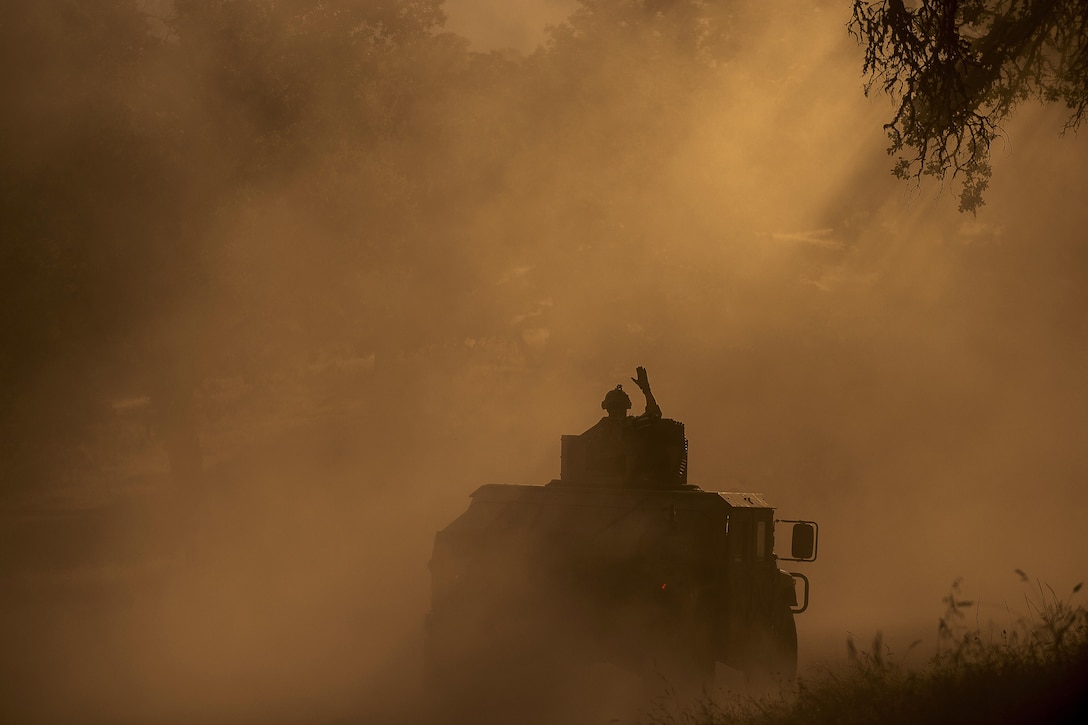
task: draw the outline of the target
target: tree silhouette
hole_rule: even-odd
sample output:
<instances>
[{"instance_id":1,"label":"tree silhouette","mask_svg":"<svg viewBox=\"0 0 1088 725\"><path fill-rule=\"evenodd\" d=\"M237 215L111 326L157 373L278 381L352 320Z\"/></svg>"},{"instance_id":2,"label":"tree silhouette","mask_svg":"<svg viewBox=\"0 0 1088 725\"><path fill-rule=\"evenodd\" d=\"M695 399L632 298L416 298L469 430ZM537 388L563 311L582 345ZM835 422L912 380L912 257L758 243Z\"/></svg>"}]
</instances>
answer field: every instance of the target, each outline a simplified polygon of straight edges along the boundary
<instances>
[{"instance_id":1,"label":"tree silhouette","mask_svg":"<svg viewBox=\"0 0 1088 725\"><path fill-rule=\"evenodd\" d=\"M910 8L901 0L870 2L855 0L849 28L865 48L864 73L868 74L867 93L875 86L889 94L896 104L895 116L884 126L890 141L889 154L899 155L892 172L901 179L918 181L925 175L943 181L950 175L961 182L960 210L975 212L981 204L991 176L990 146L1016 106L1026 100L1064 103L1070 111L1066 129L1076 129L1083 119L1088 99L1088 6L1081 0L924 0Z\"/></svg>"},{"instance_id":2,"label":"tree silhouette","mask_svg":"<svg viewBox=\"0 0 1088 725\"><path fill-rule=\"evenodd\" d=\"M192 390L226 357L258 357L260 352L242 350L268 330L245 333L230 327L242 317L280 320L300 328L345 300L334 295L354 271L393 255L421 184L410 175L427 172L406 162L402 150L418 133L420 103L466 50L436 33L444 20L440 0L174 2L167 17L152 18L141 0L45 0L10 7L0 31L0 92L8 102L0 128L0 153L6 159L0 178L0 274L6 303L0 315L0 477L22 487L53 478L66 463L57 451L73 450L94 423L108 416L111 398L150 396L150 421L175 470L188 480L201 467ZM293 271L311 258L322 272L343 271L337 278L298 275L280 308L247 300L249 278L279 293L281 287L259 278L259 249L237 253L238 209L248 203L267 209L280 195L303 215L345 228L337 235L320 228L306 239L312 248L280 260ZM320 312L293 302L330 299Z\"/></svg>"},{"instance_id":3,"label":"tree silhouette","mask_svg":"<svg viewBox=\"0 0 1088 725\"><path fill-rule=\"evenodd\" d=\"M117 341L148 322L151 299L163 300L176 285L164 285L163 273L192 269L174 256L171 242L146 243L159 229L157 217L171 194L161 194L162 160L144 122L149 65L157 44L136 1L114 0L89 5L69 0L52 0L8 7L0 32L0 92L7 101L0 133L0 154L5 160L0 178L0 275L6 302L0 315L0 438L0 454L13 486L28 479L33 459L56 460L52 446L70 442L100 403L109 380L107 359L116 362Z\"/></svg>"}]
</instances>

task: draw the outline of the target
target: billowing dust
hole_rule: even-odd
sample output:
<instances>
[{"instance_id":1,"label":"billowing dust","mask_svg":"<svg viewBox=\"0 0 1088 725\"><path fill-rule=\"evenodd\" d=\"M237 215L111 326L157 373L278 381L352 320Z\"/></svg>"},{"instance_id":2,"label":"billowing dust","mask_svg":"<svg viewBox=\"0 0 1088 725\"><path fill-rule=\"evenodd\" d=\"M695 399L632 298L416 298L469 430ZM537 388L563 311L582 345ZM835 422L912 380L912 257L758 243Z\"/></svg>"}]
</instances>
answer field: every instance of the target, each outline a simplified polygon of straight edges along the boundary
<instances>
[{"instance_id":1,"label":"billowing dust","mask_svg":"<svg viewBox=\"0 0 1088 725\"><path fill-rule=\"evenodd\" d=\"M202 136L165 161L182 204L157 206L157 193L122 200L63 188L48 229L78 230L54 243L77 252L57 263L121 271L114 284L69 287L61 275L8 284L10 349L35 349L31 364L8 366L6 431L20 431L2 516L3 709L31 722L461 722L458 710L434 712L421 685L423 621L429 606L428 561L434 534L466 508L469 494L482 483L542 484L559 475L559 435L583 431L599 419L601 396L645 365L664 414L687 424L691 481L711 490L761 491L784 518L820 522L819 560L803 569L812 581L812 607L798 619L802 671L839 658L848 635L864 646L878 629L901 660L919 662L934 650L941 599L959 576L984 625L1018 616L1042 583L1064 593L1085 575L1084 518L1088 510L1088 289L1086 140L1059 134L1062 113L1025 105L994 152L993 184L977 217L957 213L953 189L910 188L891 178L881 127L891 113L887 99L862 95L859 51L845 32L848 2L738 4L729 60L699 74L676 48L618 32L587 49L571 34L530 55L577 2L449 2L450 29L479 39L477 66L402 58L404 105L318 83L281 112L297 114L297 155L274 156L278 135L242 119L246 90L209 92L208 62L198 53L151 70L166 116L188 118ZM72 119L50 116L52 97L63 112L73 69L35 75L31 65L20 82L7 67L5 83L32 103L1 131L21 209L55 203L21 183L48 168L69 169L73 185L96 160ZM150 400L155 354L189 364L203 473L191 487L173 480ZM627 673L594 667L518 721L635 719L646 702ZM258 134L280 166L236 174L234 150ZM43 12L32 32L57 45L73 21ZM374 103L403 112L402 126L357 121ZM93 421L61 446L46 446L77 413ZM70 345L37 332L52 324L84 335ZM165 122L145 103L136 134ZM265 63L312 57L296 44ZM34 478L36 454L53 458L49 476ZM351 145L352 134L386 134L381 142ZM28 57L55 71L59 52ZM169 18L171 3L144 4ZM720 671L721 687L744 684Z\"/></svg>"}]
</instances>

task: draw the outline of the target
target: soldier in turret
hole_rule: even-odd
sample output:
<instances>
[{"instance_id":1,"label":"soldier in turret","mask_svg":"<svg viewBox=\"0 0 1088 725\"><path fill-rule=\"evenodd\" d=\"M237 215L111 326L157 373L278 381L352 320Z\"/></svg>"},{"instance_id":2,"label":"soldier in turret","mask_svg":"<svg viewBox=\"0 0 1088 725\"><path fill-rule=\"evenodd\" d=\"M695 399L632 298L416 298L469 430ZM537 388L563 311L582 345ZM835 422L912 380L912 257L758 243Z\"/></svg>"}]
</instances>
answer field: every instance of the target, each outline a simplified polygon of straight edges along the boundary
<instances>
[{"instance_id":1,"label":"soldier in turret","mask_svg":"<svg viewBox=\"0 0 1088 725\"><path fill-rule=\"evenodd\" d=\"M662 412L651 391L646 370L643 366L636 369L637 378L631 378L638 386L644 394L646 401L644 413L640 416L628 416L626 412L632 408L632 401L620 384L606 394L600 406L609 414L586 433L603 426L614 426L618 424L626 425L634 422L655 420L662 418Z\"/></svg>"},{"instance_id":2,"label":"soldier in turret","mask_svg":"<svg viewBox=\"0 0 1088 725\"><path fill-rule=\"evenodd\" d=\"M613 479L621 485L635 480L640 466L639 431L661 419L662 413L652 393L645 368L639 366L636 370L637 378L631 378L644 394L646 402L643 414L639 416L630 416L626 413L632 406L631 400L620 384L606 394L600 406L608 413L597 424L582 434L588 443L587 469L590 474L597 477Z\"/></svg>"}]
</instances>

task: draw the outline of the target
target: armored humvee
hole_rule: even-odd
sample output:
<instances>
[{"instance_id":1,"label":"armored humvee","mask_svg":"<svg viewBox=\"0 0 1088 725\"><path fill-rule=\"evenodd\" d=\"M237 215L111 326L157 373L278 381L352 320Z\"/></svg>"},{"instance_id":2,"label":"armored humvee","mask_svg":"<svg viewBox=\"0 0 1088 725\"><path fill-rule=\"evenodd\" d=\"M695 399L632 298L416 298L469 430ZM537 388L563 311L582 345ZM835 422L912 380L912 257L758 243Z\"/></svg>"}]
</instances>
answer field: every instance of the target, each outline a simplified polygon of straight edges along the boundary
<instances>
[{"instance_id":1,"label":"armored humvee","mask_svg":"<svg viewBox=\"0 0 1088 725\"><path fill-rule=\"evenodd\" d=\"M796 673L797 639L794 615L805 610L809 596L808 578L778 568L781 561L813 561L816 557L816 524L808 521L775 521L773 507L758 493L709 492L687 482L687 443L682 422L662 418L639 426L630 438L638 464L613 475L595 468L591 438L563 435L561 477L545 485L484 485L473 492L468 510L436 534L431 565L432 601L426 624L426 657L429 676L442 685L467 677L533 677L579 663L605 662L646 676L659 672L674 680L708 685L717 663L749 673L791 680ZM791 550L789 557L775 555L776 524L790 524ZM802 582L803 596L797 597L796 582Z\"/></svg>"}]
</instances>

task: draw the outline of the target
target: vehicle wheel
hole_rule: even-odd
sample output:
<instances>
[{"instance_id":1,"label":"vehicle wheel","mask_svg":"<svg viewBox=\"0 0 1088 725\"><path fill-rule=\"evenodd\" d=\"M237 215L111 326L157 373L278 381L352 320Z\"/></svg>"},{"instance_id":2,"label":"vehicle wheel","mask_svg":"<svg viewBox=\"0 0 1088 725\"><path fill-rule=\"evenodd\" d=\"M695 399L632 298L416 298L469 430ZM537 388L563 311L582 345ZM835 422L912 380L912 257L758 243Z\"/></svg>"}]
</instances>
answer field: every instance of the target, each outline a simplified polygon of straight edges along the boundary
<instances>
[{"instance_id":1,"label":"vehicle wheel","mask_svg":"<svg viewBox=\"0 0 1088 725\"><path fill-rule=\"evenodd\" d=\"M788 607L784 607L776 615L772 624L772 635L771 674L778 677L784 682L792 683L796 679L798 655L798 641L796 625L794 614Z\"/></svg>"},{"instance_id":2,"label":"vehicle wheel","mask_svg":"<svg viewBox=\"0 0 1088 725\"><path fill-rule=\"evenodd\" d=\"M764 630L756 637L749 664L745 669L750 685L759 689L779 689L791 686L796 678L798 653L797 631L793 612L786 606L776 612Z\"/></svg>"}]
</instances>

